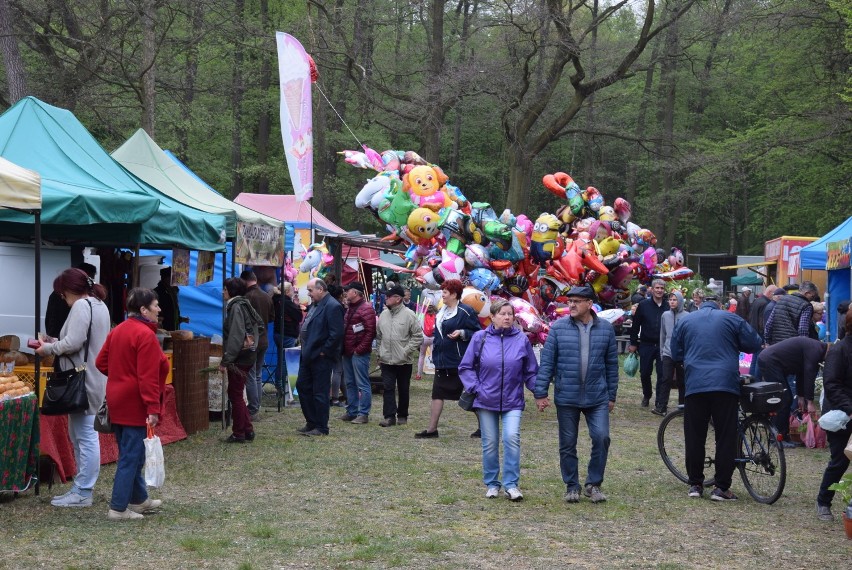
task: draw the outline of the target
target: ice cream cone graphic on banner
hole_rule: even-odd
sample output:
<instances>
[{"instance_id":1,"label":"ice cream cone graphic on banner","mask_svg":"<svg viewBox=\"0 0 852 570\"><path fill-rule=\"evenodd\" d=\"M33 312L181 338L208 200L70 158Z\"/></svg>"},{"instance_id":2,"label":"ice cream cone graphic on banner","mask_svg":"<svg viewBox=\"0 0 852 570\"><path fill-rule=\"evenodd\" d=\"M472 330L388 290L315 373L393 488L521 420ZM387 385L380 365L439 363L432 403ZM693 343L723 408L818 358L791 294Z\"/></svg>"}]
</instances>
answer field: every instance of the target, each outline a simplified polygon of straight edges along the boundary
<instances>
[{"instance_id":1,"label":"ice cream cone graphic on banner","mask_svg":"<svg viewBox=\"0 0 852 570\"><path fill-rule=\"evenodd\" d=\"M295 194L300 202L312 198L312 119L311 96L311 67L310 58L299 41L290 35L276 31L276 39L279 63L281 97L280 110L283 143L289 171Z\"/></svg>"}]
</instances>

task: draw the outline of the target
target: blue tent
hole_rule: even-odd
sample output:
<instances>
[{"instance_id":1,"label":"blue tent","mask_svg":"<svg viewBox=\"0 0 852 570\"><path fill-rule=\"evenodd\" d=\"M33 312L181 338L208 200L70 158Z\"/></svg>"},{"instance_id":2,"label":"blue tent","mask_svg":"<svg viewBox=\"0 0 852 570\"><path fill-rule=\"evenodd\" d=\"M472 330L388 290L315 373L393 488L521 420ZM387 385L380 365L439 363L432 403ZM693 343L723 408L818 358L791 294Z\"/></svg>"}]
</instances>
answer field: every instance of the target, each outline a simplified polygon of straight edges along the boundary
<instances>
[{"instance_id":1,"label":"blue tent","mask_svg":"<svg viewBox=\"0 0 852 570\"><path fill-rule=\"evenodd\" d=\"M850 217L818 240L804 247L800 252L801 269L818 270L826 270L827 256L826 244L852 237L852 217ZM850 288L850 279L852 275L849 268L828 271L827 287L828 299L828 305L826 311L828 318L828 329L829 339L835 340L837 332L837 307L841 302L849 300L852 295Z\"/></svg>"}]
</instances>

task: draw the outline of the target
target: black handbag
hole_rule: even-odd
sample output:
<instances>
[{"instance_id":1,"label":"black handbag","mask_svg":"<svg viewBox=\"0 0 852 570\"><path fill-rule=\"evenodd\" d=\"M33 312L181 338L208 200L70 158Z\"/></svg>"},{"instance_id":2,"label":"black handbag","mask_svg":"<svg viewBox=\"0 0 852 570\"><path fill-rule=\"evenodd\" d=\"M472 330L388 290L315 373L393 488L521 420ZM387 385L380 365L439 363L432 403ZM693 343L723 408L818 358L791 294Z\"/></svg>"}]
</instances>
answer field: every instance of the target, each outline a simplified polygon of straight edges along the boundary
<instances>
[{"instance_id":1,"label":"black handbag","mask_svg":"<svg viewBox=\"0 0 852 570\"><path fill-rule=\"evenodd\" d=\"M462 392L458 401L458 405L465 411L473 411L476 394L466 391Z\"/></svg>"},{"instance_id":2,"label":"black handbag","mask_svg":"<svg viewBox=\"0 0 852 570\"><path fill-rule=\"evenodd\" d=\"M114 433L114 429L111 423L108 406L105 398L95 416L93 426L95 431L108 434Z\"/></svg>"},{"instance_id":3,"label":"black handbag","mask_svg":"<svg viewBox=\"0 0 852 570\"><path fill-rule=\"evenodd\" d=\"M80 365L66 371L55 371L49 374L44 393L41 409L42 415L60 415L84 412L88 407L88 397L85 384L86 378L86 363L88 359L88 352L93 316L91 302L87 301L90 307L90 321L86 337L84 348L85 357Z\"/></svg>"}]
</instances>

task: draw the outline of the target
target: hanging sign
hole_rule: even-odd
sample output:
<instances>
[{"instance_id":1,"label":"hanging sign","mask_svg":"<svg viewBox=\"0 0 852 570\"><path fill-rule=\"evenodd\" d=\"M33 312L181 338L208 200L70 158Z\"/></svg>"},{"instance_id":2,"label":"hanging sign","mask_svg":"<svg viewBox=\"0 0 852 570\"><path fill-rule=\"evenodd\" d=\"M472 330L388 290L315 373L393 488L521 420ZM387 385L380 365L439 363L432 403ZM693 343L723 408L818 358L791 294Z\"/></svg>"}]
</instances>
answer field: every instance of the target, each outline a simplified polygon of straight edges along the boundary
<instances>
[{"instance_id":1,"label":"hanging sign","mask_svg":"<svg viewBox=\"0 0 852 570\"><path fill-rule=\"evenodd\" d=\"M195 285L198 286L209 282L213 280L215 257L215 252L200 251L197 258L196 273L196 278Z\"/></svg>"},{"instance_id":2,"label":"hanging sign","mask_svg":"<svg viewBox=\"0 0 852 570\"><path fill-rule=\"evenodd\" d=\"M235 261L240 264L254 266L267 266L282 267L284 260L284 228L280 226L272 226L261 224L254 224L238 221L235 248Z\"/></svg>"},{"instance_id":3,"label":"hanging sign","mask_svg":"<svg viewBox=\"0 0 852 570\"><path fill-rule=\"evenodd\" d=\"M852 238L845 239L826 243L827 256L826 269L830 270L850 268L850 252L852 252Z\"/></svg>"},{"instance_id":4,"label":"hanging sign","mask_svg":"<svg viewBox=\"0 0 852 570\"><path fill-rule=\"evenodd\" d=\"M172 256L172 270L171 285L176 286L185 286L189 285L189 277L190 255L189 250L181 249L173 249Z\"/></svg>"}]
</instances>

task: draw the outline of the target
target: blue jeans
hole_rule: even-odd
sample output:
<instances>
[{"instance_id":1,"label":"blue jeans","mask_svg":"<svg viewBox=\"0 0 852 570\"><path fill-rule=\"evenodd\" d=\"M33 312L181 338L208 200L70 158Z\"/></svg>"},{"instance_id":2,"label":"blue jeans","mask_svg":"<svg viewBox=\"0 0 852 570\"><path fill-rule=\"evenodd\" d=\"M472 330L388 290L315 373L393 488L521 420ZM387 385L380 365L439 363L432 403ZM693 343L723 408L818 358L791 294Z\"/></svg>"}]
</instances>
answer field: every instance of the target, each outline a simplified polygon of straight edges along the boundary
<instances>
[{"instance_id":1,"label":"blue jeans","mask_svg":"<svg viewBox=\"0 0 852 570\"><path fill-rule=\"evenodd\" d=\"M87 415L82 412L68 415L69 429L69 437L72 443L77 467L77 471L73 481L72 491L89 498L100 472L100 455L99 436L93 427L94 415Z\"/></svg>"},{"instance_id":2,"label":"blue jeans","mask_svg":"<svg viewBox=\"0 0 852 570\"><path fill-rule=\"evenodd\" d=\"M588 466L586 484L600 486L603 481L610 442L608 401L597 406L586 408L582 408L567 406L556 406L559 431L560 466L563 480L568 490L579 489L578 462L576 447L578 436L579 419L582 412L585 417L592 443L591 457Z\"/></svg>"},{"instance_id":3,"label":"blue jeans","mask_svg":"<svg viewBox=\"0 0 852 570\"><path fill-rule=\"evenodd\" d=\"M481 442L482 446L483 481L486 487L499 487L500 462L499 457L500 423L502 419L502 436L504 452L502 485L506 489L517 488L520 472L520 425L522 414L522 410L514 410L502 412L478 409L477 413L482 436Z\"/></svg>"},{"instance_id":4,"label":"blue jeans","mask_svg":"<svg viewBox=\"0 0 852 570\"><path fill-rule=\"evenodd\" d=\"M346 411L349 416L369 415L372 401L371 384L369 377L370 353L362 355L343 356L343 370L347 402Z\"/></svg>"},{"instance_id":5,"label":"blue jeans","mask_svg":"<svg viewBox=\"0 0 852 570\"><path fill-rule=\"evenodd\" d=\"M118 448L118 459L110 505L111 509L120 512L124 511L128 508L128 504L139 504L144 502L148 497L146 486L142 473L145 462L145 453L144 440L147 435L147 427L133 426L125 426L113 424Z\"/></svg>"}]
</instances>

